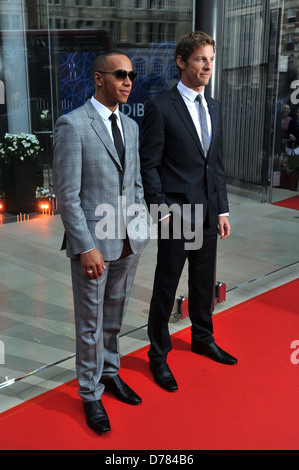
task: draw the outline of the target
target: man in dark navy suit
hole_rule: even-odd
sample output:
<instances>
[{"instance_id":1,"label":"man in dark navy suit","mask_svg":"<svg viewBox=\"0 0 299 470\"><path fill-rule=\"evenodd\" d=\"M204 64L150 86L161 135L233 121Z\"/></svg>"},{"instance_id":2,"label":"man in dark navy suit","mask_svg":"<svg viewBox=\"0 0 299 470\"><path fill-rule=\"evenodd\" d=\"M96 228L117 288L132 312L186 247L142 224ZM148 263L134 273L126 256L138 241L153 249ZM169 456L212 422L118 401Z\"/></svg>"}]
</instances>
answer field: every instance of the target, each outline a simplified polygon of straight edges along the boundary
<instances>
[{"instance_id":1,"label":"man in dark navy suit","mask_svg":"<svg viewBox=\"0 0 299 470\"><path fill-rule=\"evenodd\" d=\"M189 264L189 281L188 304L192 338L191 347L193 352L206 355L219 362L232 365L238 360L216 345L213 336L212 314L214 293L217 235L224 239L230 236L229 212L223 163L221 111L219 102L205 95L204 91L210 80L215 56L215 42L209 35L197 31L184 36L176 47L175 56L181 79L176 86L148 103L145 112L140 148L141 168L146 201L149 208L161 206L159 228L157 264L149 315L148 330L151 343L149 352L150 368L157 383L166 390L173 391L179 387L166 361L172 346L168 326L178 284L186 259ZM193 232L202 234L202 243L200 247L187 243L182 229L180 238L174 213L170 209L178 205L183 216L184 208L190 207L190 222ZM198 207L202 208L202 219L196 217ZM165 237L161 235L167 226L169 236Z\"/></svg>"}]
</instances>

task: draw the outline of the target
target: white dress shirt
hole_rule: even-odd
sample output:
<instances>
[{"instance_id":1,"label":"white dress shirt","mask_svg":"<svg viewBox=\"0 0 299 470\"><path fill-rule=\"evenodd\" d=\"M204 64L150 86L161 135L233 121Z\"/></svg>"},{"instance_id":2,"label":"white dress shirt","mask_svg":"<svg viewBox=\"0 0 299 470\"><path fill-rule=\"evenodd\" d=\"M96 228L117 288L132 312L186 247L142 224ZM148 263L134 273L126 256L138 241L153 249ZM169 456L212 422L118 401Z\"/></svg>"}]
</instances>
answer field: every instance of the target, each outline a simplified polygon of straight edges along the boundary
<instances>
[{"instance_id":1,"label":"white dress shirt","mask_svg":"<svg viewBox=\"0 0 299 470\"><path fill-rule=\"evenodd\" d=\"M191 89L186 86L180 81L177 87L190 113L192 119L195 126L201 142L203 147L203 140L202 135L201 122L199 110L199 104L196 98L199 93ZM200 94L202 97L202 103L206 112L207 122L210 140L211 143L212 129L212 125L208 107L206 100L204 96L204 89Z\"/></svg>"},{"instance_id":2,"label":"white dress shirt","mask_svg":"<svg viewBox=\"0 0 299 470\"><path fill-rule=\"evenodd\" d=\"M113 141L112 128L112 123L110 119L109 118L112 113L110 109L109 109L93 97L92 96L91 101L91 102L102 118L107 129ZM119 110L118 106L114 112L113 112L117 117L117 121L116 121L121 133L124 142L124 136L119 113Z\"/></svg>"}]
</instances>

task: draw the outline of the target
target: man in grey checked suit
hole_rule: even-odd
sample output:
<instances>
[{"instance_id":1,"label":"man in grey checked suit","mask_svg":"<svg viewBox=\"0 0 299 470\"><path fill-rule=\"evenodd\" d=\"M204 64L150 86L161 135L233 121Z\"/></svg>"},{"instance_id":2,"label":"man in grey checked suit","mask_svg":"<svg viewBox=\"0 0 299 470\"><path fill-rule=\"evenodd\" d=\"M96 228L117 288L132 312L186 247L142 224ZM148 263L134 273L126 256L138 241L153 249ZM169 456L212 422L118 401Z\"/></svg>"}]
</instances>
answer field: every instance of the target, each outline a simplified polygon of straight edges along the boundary
<instances>
[{"instance_id":1,"label":"man in grey checked suit","mask_svg":"<svg viewBox=\"0 0 299 470\"><path fill-rule=\"evenodd\" d=\"M54 168L55 190L65 231L65 244L67 255L71 260L71 268L74 302L76 334L76 363L79 388L78 392L83 401L87 424L98 433L109 432L110 422L101 399L105 388L122 401L134 405L140 403L142 399L117 375L120 367L119 335L141 251L147 243L146 214L143 197L143 189L140 175L138 126L133 120L119 112L118 104L127 102L136 74L128 57L120 52L107 52L97 57L92 68L96 89L96 94L81 107L58 119L54 134ZM116 132L121 135L120 145L125 147L116 151L117 138L114 134L111 113L116 116L117 125Z\"/></svg>"}]
</instances>

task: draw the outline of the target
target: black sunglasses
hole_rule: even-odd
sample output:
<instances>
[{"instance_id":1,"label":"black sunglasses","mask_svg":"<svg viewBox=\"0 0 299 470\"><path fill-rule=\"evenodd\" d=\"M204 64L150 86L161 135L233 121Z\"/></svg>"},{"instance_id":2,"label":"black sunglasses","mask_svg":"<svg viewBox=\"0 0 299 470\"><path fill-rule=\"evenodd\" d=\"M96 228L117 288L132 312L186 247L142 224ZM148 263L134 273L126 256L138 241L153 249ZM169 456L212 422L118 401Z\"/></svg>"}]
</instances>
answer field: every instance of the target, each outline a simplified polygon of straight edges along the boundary
<instances>
[{"instance_id":1,"label":"black sunglasses","mask_svg":"<svg viewBox=\"0 0 299 470\"><path fill-rule=\"evenodd\" d=\"M115 75L116 79L119 80L125 80L127 77L128 76L132 83L133 82L134 82L137 77L137 72L133 71L127 72L126 70L120 69L113 72L98 71L98 73L108 74L112 74Z\"/></svg>"}]
</instances>

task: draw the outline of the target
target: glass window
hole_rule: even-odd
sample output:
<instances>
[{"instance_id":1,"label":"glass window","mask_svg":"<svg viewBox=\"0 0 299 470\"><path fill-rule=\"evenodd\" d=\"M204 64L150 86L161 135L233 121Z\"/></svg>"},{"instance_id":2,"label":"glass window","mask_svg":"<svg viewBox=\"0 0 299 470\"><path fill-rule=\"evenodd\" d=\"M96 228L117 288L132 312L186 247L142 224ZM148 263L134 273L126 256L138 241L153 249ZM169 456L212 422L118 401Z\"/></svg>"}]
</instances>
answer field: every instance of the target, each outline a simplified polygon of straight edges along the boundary
<instances>
[{"instance_id":1,"label":"glass window","mask_svg":"<svg viewBox=\"0 0 299 470\"><path fill-rule=\"evenodd\" d=\"M135 40L136 44L142 43L142 23L138 23L140 22L136 23L135 24Z\"/></svg>"},{"instance_id":2,"label":"glass window","mask_svg":"<svg viewBox=\"0 0 299 470\"><path fill-rule=\"evenodd\" d=\"M18 187L26 190L19 199L9 187L10 178L0 161L0 230L0 265L6 272L7 285L0 289L1 316L4 309L9 322L22 325L16 334L6 341L6 352L18 347L18 334L22 335L25 353L16 359L8 354L4 372L0 374L0 384L8 377L22 376L45 366L72 356L75 350L73 326L72 296L70 288L68 264L60 250L62 231L60 217L55 217L57 210L52 172L52 134L56 119L83 104L95 92L91 69L96 54L113 49L122 50L128 54L138 75L129 101L121 110L141 124L145 105L148 99L173 85L175 65L173 58L174 43L181 35L190 31L193 20L193 1L165 2L103 0L95 2L91 0L37 0L33 3L0 1L0 143L4 142L6 132L16 135L25 134L38 140L36 165L28 169L28 173L18 174ZM6 251L12 256L5 264L1 254ZM23 229L27 230L28 238L20 236ZM9 245L10 238L15 240L15 249ZM128 324L124 329L131 330L136 326ZM178 14L182 5L184 9L184 15ZM9 227L14 235L9 235ZM23 9L25 3L29 8Z\"/></svg>"},{"instance_id":3,"label":"glass window","mask_svg":"<svg viewBox=\"0 0 299 470\"><path fill-rule=\"evenodd\" d=\"M287 12L287 14L288 22L291 23L296 21L296 7L292 7L294 8L289 8Z\"/></svg>"}]
</instances>

